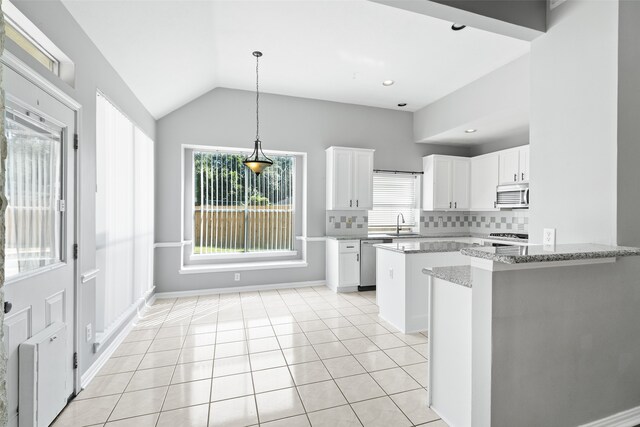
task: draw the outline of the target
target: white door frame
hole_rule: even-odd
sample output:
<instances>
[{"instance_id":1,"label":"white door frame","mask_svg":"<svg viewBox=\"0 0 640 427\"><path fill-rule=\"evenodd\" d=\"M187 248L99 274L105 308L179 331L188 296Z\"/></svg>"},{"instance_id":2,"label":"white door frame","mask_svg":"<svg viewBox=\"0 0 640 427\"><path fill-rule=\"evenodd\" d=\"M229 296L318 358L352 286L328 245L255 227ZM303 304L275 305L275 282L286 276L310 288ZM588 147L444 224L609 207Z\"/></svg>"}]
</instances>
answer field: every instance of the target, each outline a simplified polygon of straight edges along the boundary
<instances>
[{"instance_id":1,"label":"white door frame","mask_svg":"<svg viewBox=\"0 0 640 427\"><path fill-rule=\"evenodd\" d=\"M81 125L82 105L50 81L32 69L25 63L9 51L6 48L0 58L2 65L13 70L42 90L66 106L74 112L75 126L74 132L80 139L81 135ZM73 316L74 330L73 349L75 354L79 355L79 341L81 334L78 316L79 318L80 285L80 278L81 252L78 250L78 256L75 263L74 280L74 301ZM79 150L77 150L75 156L75 173L73 187L75 198L75 223L74 225L75 243L81 241L81 196L78 185L81 165L80 161ZM81 389L81 376L78 369L74 369L74 390L77 394Z\"/></svg>"}]
</instances>

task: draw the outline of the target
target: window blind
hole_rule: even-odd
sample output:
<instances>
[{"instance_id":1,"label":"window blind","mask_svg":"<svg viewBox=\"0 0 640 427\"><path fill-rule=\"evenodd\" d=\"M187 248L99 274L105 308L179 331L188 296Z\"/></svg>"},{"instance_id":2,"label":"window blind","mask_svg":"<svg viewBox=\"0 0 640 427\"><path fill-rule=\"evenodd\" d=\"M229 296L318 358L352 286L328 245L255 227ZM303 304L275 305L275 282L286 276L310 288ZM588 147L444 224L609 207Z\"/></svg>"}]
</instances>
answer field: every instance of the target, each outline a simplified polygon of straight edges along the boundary
<instances>
[{"instance_id":1,"label":"window blind","mask_svg":"<svg viewBox=\"0 0 640 427\"><path fill-rule=\"evenodd\" d=\"M271 156L274 163L257 177L242 163L247 153L235 152L204 151L193 153L194 180L193 233L194 239L193 254L198 255L234 253L289 251L294 249L295 187L295 156Z\"/></svg>"},{"instance_id":2,"label":"window blind","mask_svg":"<svg viewBox=\"0 0 640 427\"><path fill-rule=\"evenodd\" d=\"M5 115L7 150L5 185L8 204L5 214L6 233L5 250L5 276L10 277L61 261L61 214L58 210L58 202L62 196L62 133L61 129L51 130L16 112L7 111Z\"/></svg>"},{"instance_id":3,"label":"window blind","mask_svg":"<svg viewBox=\"0 0 640 427\"><path fill-rule=\"evenodd\" d=\"M368 226L374 228L395 227L398 214L402 213L405 219L405 223L400 225L407 227L416 225L416 219L417 183L419 179L417 175L383 173L374 173L373 178L373 210L369 211Z\"/></svg>"},{"instance_id":4,"label":"window blind","mask_svg":"<svg viewBox=\"0 0 640 427\"><path fill-rule=\"evenodd\" d=\"M120 317L152 287L153 230L154 154L153 142L113 105L105 97L97 94L96 151L96 169L97 181L96 204L96 260L99 271L96 284L96 333L104 332L115 326Z\"/></svg>"}]
</instances>

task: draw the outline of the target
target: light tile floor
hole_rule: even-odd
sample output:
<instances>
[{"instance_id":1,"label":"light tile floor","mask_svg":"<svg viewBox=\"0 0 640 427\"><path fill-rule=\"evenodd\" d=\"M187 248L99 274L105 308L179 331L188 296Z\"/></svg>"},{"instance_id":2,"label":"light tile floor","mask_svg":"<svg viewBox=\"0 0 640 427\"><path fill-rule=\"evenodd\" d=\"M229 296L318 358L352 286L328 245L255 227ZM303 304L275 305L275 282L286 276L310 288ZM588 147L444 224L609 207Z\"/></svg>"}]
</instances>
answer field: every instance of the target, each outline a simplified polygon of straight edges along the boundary
<instances>
[{"instance_id":1,"label":"light tile floor","mask_svg":"<svg viewBox=\"0 0 640 427\"><path fill-rule=\"evenodd\" d=\"M427 336L420 334L403 335L378 317L374 292L336 294L324 286L216 295L203 297L156 300L88 387L80 393L55 421L54 427L75 426L133 427L298 426L410 426L447 427L427 405Z\"/></svg>"}]
</instances>

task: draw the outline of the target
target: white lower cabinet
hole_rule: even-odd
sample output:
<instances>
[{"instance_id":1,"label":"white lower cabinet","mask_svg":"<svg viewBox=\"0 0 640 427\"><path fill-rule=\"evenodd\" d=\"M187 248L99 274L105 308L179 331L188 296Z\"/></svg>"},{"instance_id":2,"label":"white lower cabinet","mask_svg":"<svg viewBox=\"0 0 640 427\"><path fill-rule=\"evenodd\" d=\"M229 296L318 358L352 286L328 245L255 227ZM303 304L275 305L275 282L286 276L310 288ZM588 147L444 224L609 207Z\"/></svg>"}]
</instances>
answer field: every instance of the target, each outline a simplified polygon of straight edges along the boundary
<instances>
[{"instance_id":1,"label":"white lower cabinet","mask_svg":"<svg viewBox=\"0 0 640 427\"><path fill-rule=\"evenodd\" d=\"M356 291L360 283L360 240L344 240L328 239L326 246L326 277L327 285L333 290L337 292L347 292Z\"/></svg>"}]
</instances>

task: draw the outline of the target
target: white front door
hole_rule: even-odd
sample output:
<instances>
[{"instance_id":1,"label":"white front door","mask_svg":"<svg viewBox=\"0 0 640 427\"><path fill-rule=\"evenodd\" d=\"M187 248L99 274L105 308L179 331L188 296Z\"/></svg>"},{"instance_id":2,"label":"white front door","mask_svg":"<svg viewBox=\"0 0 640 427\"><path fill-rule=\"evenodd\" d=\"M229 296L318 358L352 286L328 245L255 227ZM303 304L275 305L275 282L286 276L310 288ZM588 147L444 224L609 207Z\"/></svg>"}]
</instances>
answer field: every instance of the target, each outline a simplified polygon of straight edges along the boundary
<instances>
[{"instance_id":1,"label":"white front door","mask_svg":"<svg viewBox=\"0 0 640 427\"><path fill-rule=\"evenodd\" d=\"M5 300L12 306L6 315L4 325L5 343L8 359L7 375L9 427L18 426L18 408L19 368L18 349L20 344L54 322L66 323L65 376L67 385L64 391L50 399L58 405L65 402L74 392L74 368L73 364L74 340L75 263L74 258L75 228L75 181L74 177L75 153L73 141L75 128L74 112L11 69L6 66L3 70L6 95L5 132L8 143L5 186L8 202L5 218L6 230L5 261Z\"/></svg>"}]
</instances>

